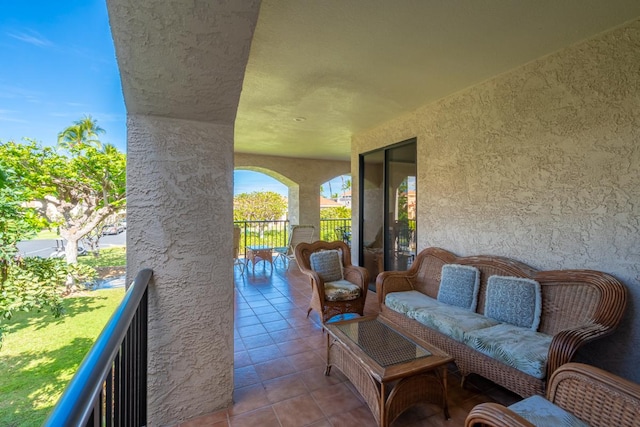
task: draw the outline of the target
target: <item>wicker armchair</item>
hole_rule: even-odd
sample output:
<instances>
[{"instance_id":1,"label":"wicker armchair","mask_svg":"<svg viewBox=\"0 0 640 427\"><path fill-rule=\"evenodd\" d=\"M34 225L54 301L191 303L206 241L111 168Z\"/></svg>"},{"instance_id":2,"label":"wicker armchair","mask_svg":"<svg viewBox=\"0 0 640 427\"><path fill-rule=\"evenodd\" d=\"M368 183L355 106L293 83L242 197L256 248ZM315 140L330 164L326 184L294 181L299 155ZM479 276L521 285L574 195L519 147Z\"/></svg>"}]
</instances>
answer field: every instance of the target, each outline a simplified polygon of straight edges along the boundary
<instances>
[{"instance_id":1,"label":"wicker armchair","mask_svg":"<svg viewBox=\"0 0 640 427\"><path fill-rule=\"evenodd\" d=\"M350 248L342 241L327 242L323 241L317 241L313 243L299 243L295 248L295 256L301 272L305 274L311 279L312 294L307 315L314 309L320 316L322 323L337 315L352 313L363 315L369 280L366 268L351 265Z\"/></svg>"},{"instance_id":2,"label":"wicker armchair","mask_svg":"<svg viewBox=\"0 0 640 427\"><path fill-rule=\"evenodd\" d=\"M546 395L546 400L539 396L532 396L509 407L505 407L496 403L484 403L475 406L468 415L465 423L465 427L493 426L498 427L531 427L547 425L559 426L564 425L576 425L576 423L561 424L557 421L545 420L538 418L545 414L564 411L592 427L640 427L640 385L631 382L595 367L578 363L567 363L556 370L550 380ZM535 424L521 416L526 415L530 420L536 420Z\"/></svg>"}]
</instances>

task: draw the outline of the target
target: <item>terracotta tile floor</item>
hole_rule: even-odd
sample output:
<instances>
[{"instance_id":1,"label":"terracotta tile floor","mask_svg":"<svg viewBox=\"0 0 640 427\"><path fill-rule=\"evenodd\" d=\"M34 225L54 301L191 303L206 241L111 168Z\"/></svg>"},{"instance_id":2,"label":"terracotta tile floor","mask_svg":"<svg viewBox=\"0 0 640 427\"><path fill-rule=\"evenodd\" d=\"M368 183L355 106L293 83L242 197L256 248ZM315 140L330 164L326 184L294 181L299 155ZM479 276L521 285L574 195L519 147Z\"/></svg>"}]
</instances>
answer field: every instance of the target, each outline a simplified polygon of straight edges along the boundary
<instances>
[{"instance_id":1,"label":"terracotta tile floor","mask_svg":"<svg viewBox=\"0 0 640 427\"><path fill-rule=\"evenodd\" d=\"M220 426L244 427L249 426L272 427L323 426L376 426L375 421L369 409L353 386L338 369L333 369L330 376L324 376L326 353L326 336L321 329L318 315L314 312L307 318L306 314L310 295L310 284L294 265L287 271L278 261L271 272L267 265L266 272L259 263L254 276L250 271L242 275L236 268L235 283L235 354L233 407L183 423L179 427ZM445 422L441 408L431 404L417 405L404 412L392 423L391 427L436 426L463 426L465 417L471 408L481 402L494 401L509 405L520 398L478 376L470 376L464 389L459 386L460 378L453 363L450 367L448 398L451 418ZM376 293L368 292L365 314L377 314Z\"/></svg>"}]
</instances>

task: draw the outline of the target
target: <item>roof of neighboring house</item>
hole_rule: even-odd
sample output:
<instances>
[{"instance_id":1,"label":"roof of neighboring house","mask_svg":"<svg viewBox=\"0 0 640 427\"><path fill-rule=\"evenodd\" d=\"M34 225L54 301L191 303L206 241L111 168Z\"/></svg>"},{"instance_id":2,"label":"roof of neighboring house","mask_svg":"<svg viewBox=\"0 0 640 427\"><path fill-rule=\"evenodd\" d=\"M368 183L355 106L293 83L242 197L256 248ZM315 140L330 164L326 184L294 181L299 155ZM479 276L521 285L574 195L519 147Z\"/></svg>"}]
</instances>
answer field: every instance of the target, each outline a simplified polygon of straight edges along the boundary
<instances>
[{"instance_id":1,"label":"roof of neighboring house","mask_svg":"<svg viewBox=\"0 0 640 427\"><path fill-rule=\"evenodd\" d=\"M338 207L343 206L343 205L331 199L330 199L320 196L320 208Z\"/></svg>"}]
</instances>

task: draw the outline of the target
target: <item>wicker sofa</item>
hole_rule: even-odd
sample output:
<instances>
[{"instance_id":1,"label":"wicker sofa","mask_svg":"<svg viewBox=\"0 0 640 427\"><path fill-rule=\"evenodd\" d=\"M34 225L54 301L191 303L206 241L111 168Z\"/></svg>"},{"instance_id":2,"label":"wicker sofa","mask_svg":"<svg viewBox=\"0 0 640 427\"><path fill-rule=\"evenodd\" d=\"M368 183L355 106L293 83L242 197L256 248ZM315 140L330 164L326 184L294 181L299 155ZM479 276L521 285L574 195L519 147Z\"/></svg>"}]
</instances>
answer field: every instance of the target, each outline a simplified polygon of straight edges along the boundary
<instances>
[{"instance_id":1,"label":"wicker sofa","mask_svg":"<svg viewBox=\"0 0 640 427\"><path fill-rule=\"evenodd\" d=\"M483 403L474 407L466 417L465 427L489 426L494 427L529 427L547 425L557 427L567 425L575 426L585 424L592 427L640 427L640 385L636 384L595 367L578 363L568 363L557 369L551 377L545 399L539 396L532 396L508 407L495 403Z\"/></svg>"},{"instance_id":2,"label":"wicker sofa","mask_svg":"<svg viewBox=\"0 0 640 427\"><path fill-rule=\"evenodd\" d=\"M459 257L441 248L428 248L419 253L410 269L402 272L394 271L380 273L375 281L381 316L400 330L404 330L448 352L454 359L464 380L471 372L480 375L522 396L544 395L547 378L563 364L572 361L577 350L587 343L612 333L622 318L627 302L626 288L616 279L602 272L583 270L538 271L520 262L503 257L487 256ZM522 282L538 284L538 316L532 328L516 326L485 316L485 308L495 307L493 292L487 297L488 281L513 278L517 286ZM447 301L440 290L443 271L451 271L454 267L471 269L477 272L476 294L472 309L461 309L442 302ZM501 338L517 344L527 336L542 343L537 374L522 368L507 357L502 357ZM441 316L450 320L448 327L456 331L440 328L441 319L437 319L434 327L433 317ZM486 341L479 347L474 340L480 335ZM467 326L468 316L474 316L474 326ZM452 288L448 278L446 288ZM496 340L496 353L492 340Z\"/></svg>"}]
</instances>

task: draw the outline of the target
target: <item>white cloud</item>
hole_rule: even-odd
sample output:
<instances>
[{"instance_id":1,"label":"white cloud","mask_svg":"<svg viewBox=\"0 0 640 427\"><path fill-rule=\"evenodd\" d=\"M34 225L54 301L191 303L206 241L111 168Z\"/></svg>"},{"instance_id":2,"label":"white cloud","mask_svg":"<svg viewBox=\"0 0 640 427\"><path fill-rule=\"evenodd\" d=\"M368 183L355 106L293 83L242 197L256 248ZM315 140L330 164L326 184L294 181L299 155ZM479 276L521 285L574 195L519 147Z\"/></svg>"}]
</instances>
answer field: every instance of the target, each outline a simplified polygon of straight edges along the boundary
<instances>
[{"instance_id":1,"label":"white cloud","mask_svg":"<svg viewBox=\"0 0 640 427\"><path fill-rule=\"evenodd\" d=\"M25 30L27 31L9 32L7 34L8 36L23 42L37 46L42 47L52 46L53 43L41 35L37 32L32 30Z\"/></svg>"},{"instance_id":2,"label":"white cloud","mask_svg":"<svg viewBox=\"0 0 640 427\"><path fill-rule=\"evenodd\" d=\"M0 109L0 121L5 122L23 123L27 123L27 121L23 119L20 119L11 117L11 115L18 113L18 111L12 110L4 110Z\"/></svg>"}]
</instances>

